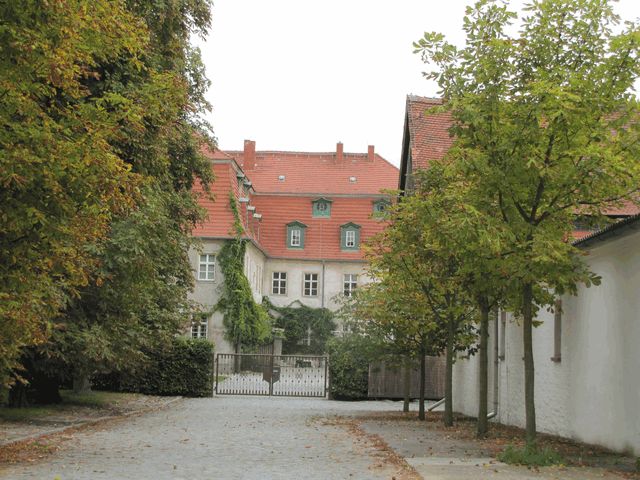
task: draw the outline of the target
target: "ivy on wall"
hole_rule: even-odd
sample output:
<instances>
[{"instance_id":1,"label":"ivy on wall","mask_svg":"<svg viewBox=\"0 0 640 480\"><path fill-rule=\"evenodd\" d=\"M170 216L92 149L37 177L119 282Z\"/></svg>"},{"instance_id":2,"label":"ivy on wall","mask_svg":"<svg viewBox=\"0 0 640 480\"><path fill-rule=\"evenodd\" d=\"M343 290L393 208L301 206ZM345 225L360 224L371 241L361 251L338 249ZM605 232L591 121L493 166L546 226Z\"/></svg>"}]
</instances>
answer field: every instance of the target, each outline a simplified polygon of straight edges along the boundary
<instances>
[{"instance_id":1,"label":"ivy on wall","mask_svg":"<svg viewBox=\"0 0 640 480\"><path fill-rule=\"evenodd\" d=\"M242 238L244 231L240 218L237 202L232 191L230 197L230 205L234 218L234 231L235 237L224 244L218 255L218 260L224 279L221 289L221 297L215 308L223 313L223 324L225 328L225 338L233 344L238 352L242 346L253 346L263 343L271 334L271 323L270 318L263 306L255 303L249 282L244 273L244 260L248 241Z\"/></svg>"}]
</instances>

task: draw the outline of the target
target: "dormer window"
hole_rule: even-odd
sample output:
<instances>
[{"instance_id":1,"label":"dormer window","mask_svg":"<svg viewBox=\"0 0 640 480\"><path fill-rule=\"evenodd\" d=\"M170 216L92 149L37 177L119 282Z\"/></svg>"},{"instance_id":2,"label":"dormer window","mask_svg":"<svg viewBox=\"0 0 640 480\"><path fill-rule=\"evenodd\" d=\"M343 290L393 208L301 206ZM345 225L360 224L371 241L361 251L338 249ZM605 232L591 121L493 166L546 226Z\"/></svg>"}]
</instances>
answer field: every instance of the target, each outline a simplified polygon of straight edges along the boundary
<instances>
[{"instance_id":1,"label":"dormer window","mask_svg":"<svg viewBox=\"0 0 640 480\"><path fill-rule=\"evenodd\" d=\"M359 250L360 234L360 226L350 222L346 224L341 226L341 249L345 251L352 251Z\"/></svg>"},{"instance_id":2,"label":"dormer window","mask_svg":"<svg viewBox=\"0 0 640 480\"><path fill-rule=\"evenodd\" d=\"M287 224L287 236L286 240L288 248L297 249L303 249L304 245L306 225L305 225L297 221Z\"/></svg>"},{"instance_id":3,"label":"dormer window","mask_svg":"<svg viewBox=\"0 0 640 480\"><path fill-rule=\"evenodd\" d=\"M390 206L391 205L389 201L385 199L380 199L373 202L373 215L376 216L381 216L387 211Z\"/></svg>"},{"instance_id":4,"label":"dormer window","mask_svg":"<svg viewBox=\"0 0 640 480\"><path fill-rule=\"evenodd\" d=\"M331 211L331 205L332 201L328 199L324 198L320 198L312 201L312 217L330 217Z\"/></svg>"}]
</instances>

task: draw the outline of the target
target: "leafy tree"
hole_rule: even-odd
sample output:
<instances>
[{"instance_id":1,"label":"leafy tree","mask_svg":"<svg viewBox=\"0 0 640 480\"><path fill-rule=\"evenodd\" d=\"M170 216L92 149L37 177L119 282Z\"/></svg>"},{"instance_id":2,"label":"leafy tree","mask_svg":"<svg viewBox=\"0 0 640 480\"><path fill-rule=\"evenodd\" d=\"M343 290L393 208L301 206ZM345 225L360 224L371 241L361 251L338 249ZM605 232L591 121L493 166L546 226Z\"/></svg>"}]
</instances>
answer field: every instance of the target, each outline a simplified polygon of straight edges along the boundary
<instances>
[{"instance_id":1,"label":"leafy tree","mask_svg":"<svg viewBox=\"0 0 640 480\"><path fill-rule=\"evenodd\" d=\"M454 122L451 132L456 138L450 157L474 188L496 205L512 251L500 266L519 293L513 300L515 310L522 315L525 371L525 402L527 442L533 445L536 437L532 332L534 315L541 306L550 305L555 294L575 292L578 282L590 283L598 280L586 268L575 248L570 243L573 216L578 213L600 219L608 208L630 197L637 189L640 172L638 160L639 109L632 87L640 73L639 51L640 32L636 24L626 23L619 33L612 31L619 21L607 0L578 0L570 3L559 0L537 0L530 3L517 34L510 34L510 27L517 16L502 4L489 0L481 0L467 10L463 25L468 39L462 49L451 45L440 34L428 33L414 45L425 61L435 64L436 70L426 75L438 83Z\"/></svg>"},{"instance_id":2,"label":"leafy tree","mask_svg":"<svg viewBox=\"0 0 640 480\"><path fill-rule=\"evenodd\" d=\"M0 34L0 199L2 206L0 225L0 382L6 384L22 347L44 342L51 331L50 319L87 283L97 260L87 246L106 236L112 217L133 205L141 178L132 173L114 145L120 135L119 125L124 122L139 126L132 103L117 91L106 90L94 95L86 86L89 79L100 77L100 64L118 62L139 68L147 40L143 23L129 11L123 1L78 1L67 2L4 2L0 8L2 23Z\"/></svg>"}]
</instances>

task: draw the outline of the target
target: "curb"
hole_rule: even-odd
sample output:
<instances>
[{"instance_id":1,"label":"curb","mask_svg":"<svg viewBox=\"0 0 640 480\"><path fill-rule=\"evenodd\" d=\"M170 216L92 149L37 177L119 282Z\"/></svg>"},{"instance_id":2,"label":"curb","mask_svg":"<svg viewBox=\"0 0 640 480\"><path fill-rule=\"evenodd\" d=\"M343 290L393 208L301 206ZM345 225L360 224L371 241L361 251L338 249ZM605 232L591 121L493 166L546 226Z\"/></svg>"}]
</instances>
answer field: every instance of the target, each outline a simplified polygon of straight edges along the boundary
<instances>
[{"instance_id":1,"label":"curb","mask_svg":"<svg viewBox=\"0 0 640 480\"><path fill-rule=\"evenodd\" d=\"M23 436L6 443L0 444L0 448L9 447L21 443L25 443L66 432L75 430L79 431L85 428L113 420L118 420L141 415L155 411L161 410L181 401L184 400L184 397L175 397L159 405L156 405L116 415L105 416L68 425L61 427L54 428L46 432L42 433Z\"/></svg>"}]
</instances>

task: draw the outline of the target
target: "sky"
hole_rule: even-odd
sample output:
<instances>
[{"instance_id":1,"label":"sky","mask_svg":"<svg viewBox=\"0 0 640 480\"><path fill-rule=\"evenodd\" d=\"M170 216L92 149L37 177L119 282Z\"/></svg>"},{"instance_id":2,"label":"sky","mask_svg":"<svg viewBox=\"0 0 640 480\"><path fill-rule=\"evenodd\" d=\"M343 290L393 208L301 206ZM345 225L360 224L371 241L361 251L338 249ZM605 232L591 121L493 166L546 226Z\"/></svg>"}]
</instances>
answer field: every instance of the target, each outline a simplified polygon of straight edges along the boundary
<instances>
[{"instance_id":1,"label":"sky","mask_svg":"<svg viewBox=\"0 0 640 480\"><path fill-rule=\"evenodd\" d=\"M459 45L463 45L462 19L468 0L322 0L214 0L212 28L207 38L193 40L201 49L208 77L213 82L207 96L214 108L207 118L212 124L221 150L241 150L245 139L256 140L256 150L332 152L339 141L343 142L345 152L365 153L368 145L374 145L376 152L395 165L399 165L407 94L437 97L438 87L421 76L427 67L413 51L412 42L420 38L426 30L444 33L448 40ZM637 20L640 16L640 0L621 0L613 7L623 20ZM511 5L518 10L525 0L512 0Z\"/></svg>"}]
</instances>

